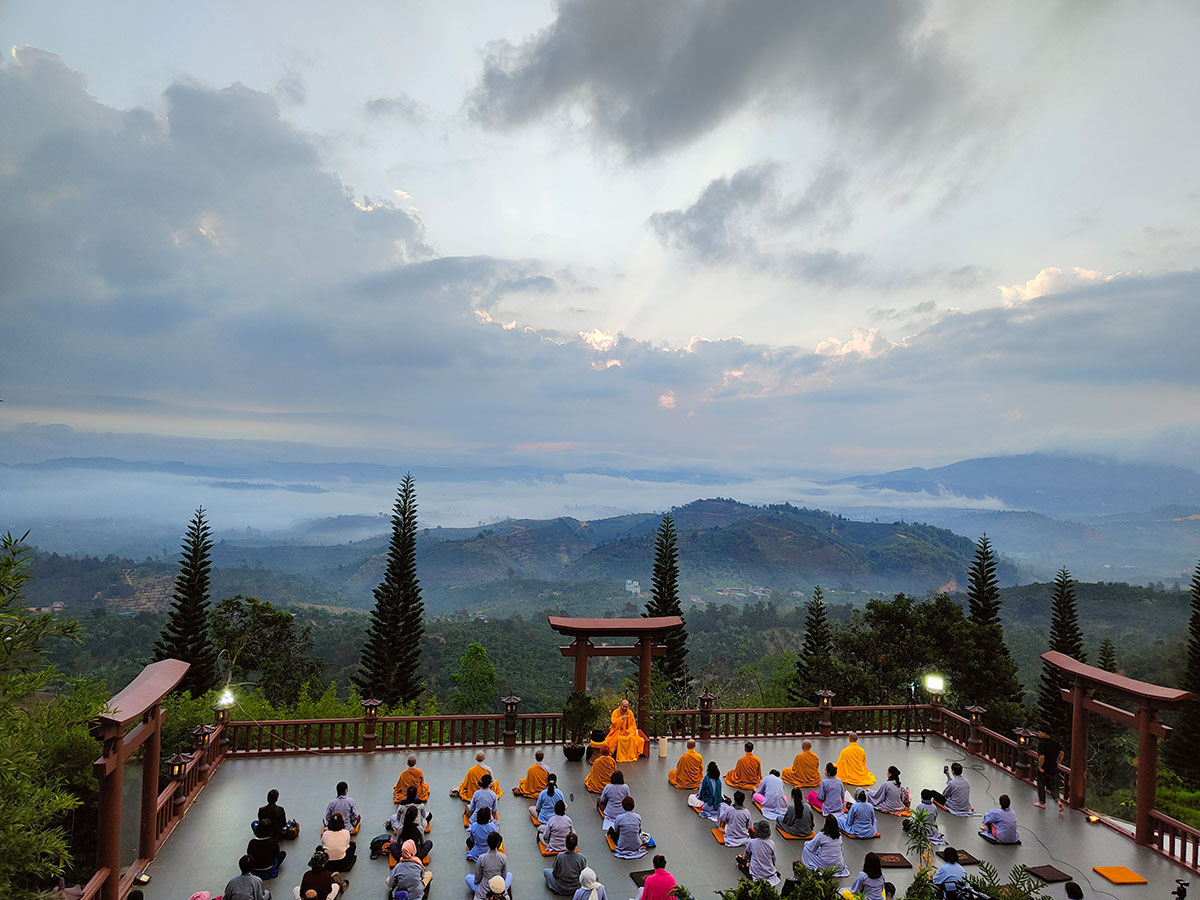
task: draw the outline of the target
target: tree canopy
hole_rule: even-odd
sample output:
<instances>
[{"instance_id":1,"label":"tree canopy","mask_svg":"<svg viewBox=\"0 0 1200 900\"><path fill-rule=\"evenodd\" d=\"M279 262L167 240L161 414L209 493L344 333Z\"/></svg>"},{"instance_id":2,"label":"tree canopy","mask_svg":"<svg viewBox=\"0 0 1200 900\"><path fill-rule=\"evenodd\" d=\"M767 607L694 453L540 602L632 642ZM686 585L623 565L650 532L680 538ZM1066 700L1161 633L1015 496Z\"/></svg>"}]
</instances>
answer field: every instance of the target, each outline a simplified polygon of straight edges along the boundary
<instances>
[{"instance_id":1,"label":"tree canopy","mask_svg":"<svg viewBox=\"0 0 1200 900\"><path fill-rule=\"evenodd\" d=\"M217 652L212 642L210 627L210 578L212 541L202 506L196 510L182 543L180 566L169 616L155 647L155 660L179 659L189 663L190 667L177 689L199 697L217 683Z\"/></svg>"}]
</instances>

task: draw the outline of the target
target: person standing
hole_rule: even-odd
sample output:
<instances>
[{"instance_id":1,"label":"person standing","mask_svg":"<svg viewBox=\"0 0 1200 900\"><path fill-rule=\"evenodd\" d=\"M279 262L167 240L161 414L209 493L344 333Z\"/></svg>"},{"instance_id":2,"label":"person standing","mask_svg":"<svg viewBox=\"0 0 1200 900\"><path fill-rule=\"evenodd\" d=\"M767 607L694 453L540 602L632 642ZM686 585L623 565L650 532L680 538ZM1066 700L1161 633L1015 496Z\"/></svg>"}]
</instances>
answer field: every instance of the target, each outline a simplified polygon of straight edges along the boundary
<instances>
[{"instance_id":1,"label":"person standing","mask_svg":"<svg viewBox=\"0 0 1200 900\"><path fill-rule=\"evenodd\" d=\"M1038 729L1039 743L1037 749L1038 763L1037 784L1038 800L1034 805L1039 808L1045 808L1047 794L1054 798L1060 813L1064 811L1064 805L1058 790L1059 767L1064 757L1064 750L1061 744L1045 731Z\"/></svg>"}]
</instances>

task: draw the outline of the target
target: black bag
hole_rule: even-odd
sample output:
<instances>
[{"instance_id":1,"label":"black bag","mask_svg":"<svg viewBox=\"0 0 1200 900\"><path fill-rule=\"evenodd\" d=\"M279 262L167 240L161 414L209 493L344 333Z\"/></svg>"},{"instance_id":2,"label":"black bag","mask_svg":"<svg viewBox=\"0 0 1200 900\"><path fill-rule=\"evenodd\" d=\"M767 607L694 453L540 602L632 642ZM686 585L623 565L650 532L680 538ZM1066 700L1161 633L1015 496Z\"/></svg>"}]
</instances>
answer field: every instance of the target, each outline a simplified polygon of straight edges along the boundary
<instances>
[{"instance_id":1,"label":"black bag","mask_svg":"<svg viewBox=\"0 0 1200 900\"><path fill-rule=\"evenodd\" d=\"M371 840L370 845L370 859L377 859L385 853L392 839L392 834L385 833L378 835Z\"/></svg>"}]
</instances>

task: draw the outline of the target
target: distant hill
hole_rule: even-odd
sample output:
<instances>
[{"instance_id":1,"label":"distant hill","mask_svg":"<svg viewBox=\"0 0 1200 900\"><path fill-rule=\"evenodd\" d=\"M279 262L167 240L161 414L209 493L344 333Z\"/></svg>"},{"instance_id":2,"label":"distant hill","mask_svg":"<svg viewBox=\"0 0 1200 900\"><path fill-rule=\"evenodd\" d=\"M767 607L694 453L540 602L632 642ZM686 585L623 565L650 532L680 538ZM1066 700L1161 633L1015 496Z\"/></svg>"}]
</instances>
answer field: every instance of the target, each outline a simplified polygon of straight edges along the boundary
<instances>
[{"instance_id":1,"label":"distant hill","mask_svg":"<svg viewBox=\"0 0 1200 900\"><path fill-rule=\"evenodd\" d=\"M1106 461L1066 455L1030 454L972 459L933 469L911 468L875 475L863 475L842 479L833 483L905 492L925 492L935 496L950 493L974 500L996 498L1009 509L1033 511L1057 518L1077 518L1144 511L1153 508L1192 501L1200 503L1200 473L1182 467Z\"/></svg>"}]
</instances>

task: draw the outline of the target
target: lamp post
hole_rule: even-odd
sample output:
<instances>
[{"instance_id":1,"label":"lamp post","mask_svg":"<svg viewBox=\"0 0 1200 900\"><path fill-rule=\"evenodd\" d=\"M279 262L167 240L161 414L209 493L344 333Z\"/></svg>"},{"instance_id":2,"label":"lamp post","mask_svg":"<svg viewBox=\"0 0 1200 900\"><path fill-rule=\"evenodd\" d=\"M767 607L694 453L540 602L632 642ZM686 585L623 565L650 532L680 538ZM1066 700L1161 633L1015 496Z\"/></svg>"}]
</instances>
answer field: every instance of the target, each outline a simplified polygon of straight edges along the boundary
<instances>
[{"instance_id":1,"label":"lamp post","mask_svg":"<svg viewBox=\"0 0 1200 900\"><path fill-rule=\"evenodd\" d=\"M824 688L817 691L821 718L819 722L819 731L822 736L829 736L832 732L832 724L831 715L833 698L837 695L832 691Z\"/></svg>"},{"instance_id":2,"label":"lamp post","mask_svg":"<svg viewBox=\"0 0 1200 900\"><path fill-rule=\"evenodd\" d=\"M943 730L943 722L942 707L944 702L945 680L943 676L935 674L927 674L924 679L926 691L930 694L931 709L930 726L932 732L939 733Z\"/></svg>"},{"instance_id":3,"label":"lamp post","mask_svg":"<svg viewBox=\"0 0 1200 900\"><path fill-rule=\"evenodd\" d=\"M1024 727L1019 727L1012 730L1017 739L1017 754L1014 768L1017 776L1023 780L1030 780L1029 771L1030 767L1029 758L1031 751L1031 739L1036 736L1037 732Z\"/></svg>"},{"instance_id":4,"label":"lamp post","mask_svg":"<svg viewBox=\"0 0 1200 900\"><path fill-rule=\"evenodd\" d=\"M359 701L364 710L364 717L365 725L363 743L364 752L374 752L377 745L377 728L378 708L382 705L382 701L374 698L370 698Z\"/></svg>"},{"instance_id":5,"label":"lamp post","mask_svg":"<svg viewBox=\"0 0 1200 900\"><path fill-rule=\"evenodd\" d=\"M207 750L212 734L217 730L215 726L200 724L189 730L193 737L194 751L201 756L198 769L201 779L206 780L210 768Z\"/></svg>"},{"instance_id":6,"label":"lamp post","mask_svg":"<svg viewBox=\"0 0 1200 900\"><path fill-rule=\"evenodd\" d=\"M699 731L699 736L701 740L707 740L711 739L712 733L712 728L711 719L715 695L706 689L699 697L700 720Z\"/></svg>"},{"instance_id":7,"label":"lamp post","mask_svg":"<svg viewBox=\"0 0 1200 900\"><path fill-rule=\"evenodd\" d=\"M988 711L984 707L977 705L971 705L966 708L969 718L969 731L967 745L968 752L977 756L982 746L982 739L979 730L983 722L983 715Z\"/></svg>"},{"instance_id":8,"label":"lamp post","mask_svg":"<svg viewBox=\"0 0 1200 900\"><path fill-rule=\"evenodd\" d=\"M522 698L510 693L502 699L505 715L503 741L504 747L515 747L517 731L517 711Z\"/></svg>"},{"instance_id":9,"label":"lamp post","mask_svg":"<svg viewBox=\"0 0 1200 900\"><path fill-rule=\"evenodd\" d=\"M176 784L173 805L176 812L185 803L186 793L183 784L183 778L188 764L193 757L189 754L176 753L167 759L170 779Z\"/></svg>"},{"instance_id":10,"label":"lamp post","mask_svg":"<svg viewBox=\"0 0 1200 900\"><path fill-rule=\"evenodd\" d=\"M234 697L231 689L227 687L222 691L215 704L211 707L213 712L215 726L221 730L220 743L222 754L226 750L228 743L227 728L230 710L234 703Z\"/></svg>"}]
</instances>

